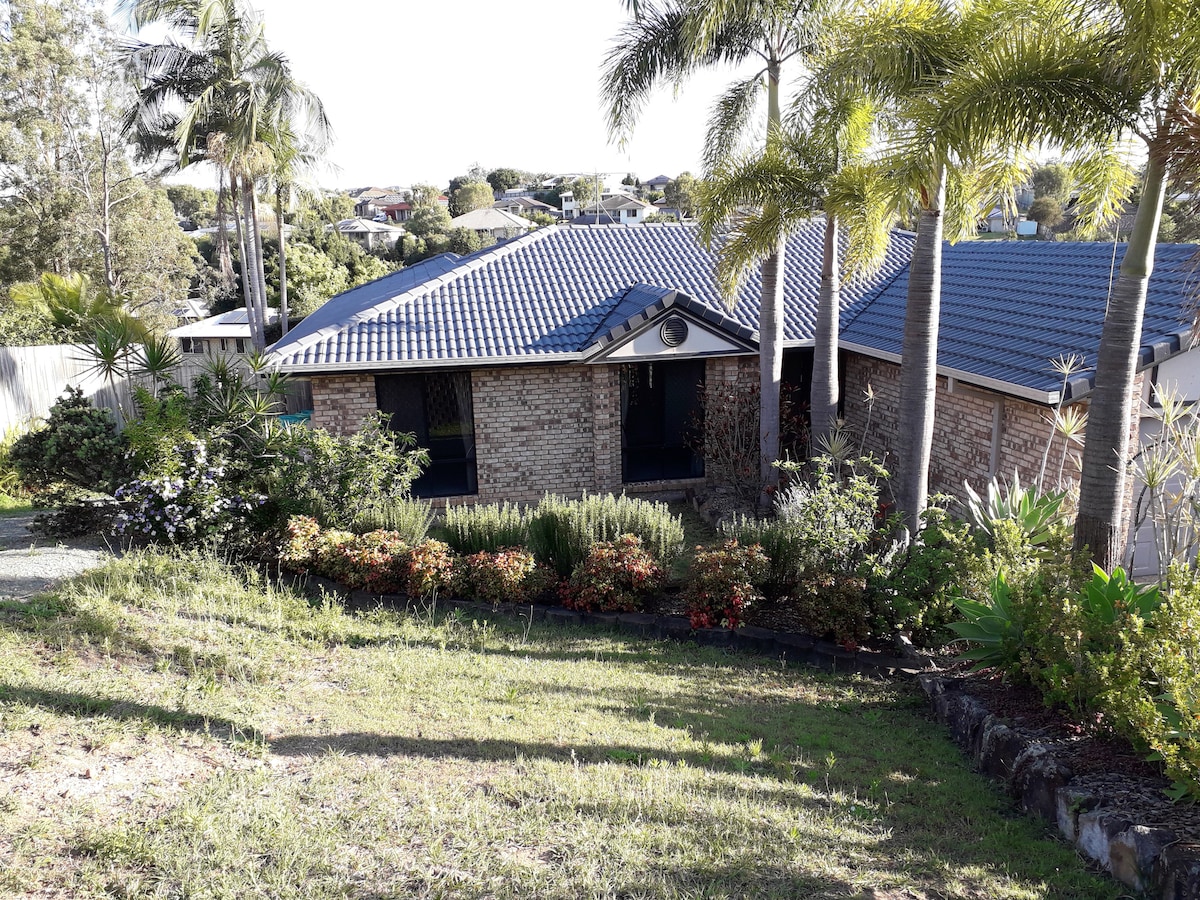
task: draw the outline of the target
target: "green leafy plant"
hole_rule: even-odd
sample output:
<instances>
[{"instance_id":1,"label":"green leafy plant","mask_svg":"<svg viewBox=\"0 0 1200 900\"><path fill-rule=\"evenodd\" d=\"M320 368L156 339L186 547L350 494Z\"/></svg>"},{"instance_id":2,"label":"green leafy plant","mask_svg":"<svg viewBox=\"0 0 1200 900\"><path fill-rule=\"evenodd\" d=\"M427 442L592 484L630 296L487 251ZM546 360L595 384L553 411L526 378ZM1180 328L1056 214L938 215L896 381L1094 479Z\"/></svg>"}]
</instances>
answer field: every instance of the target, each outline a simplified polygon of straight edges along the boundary
<instances>
[{"instance_id":1,"label":"green leafy plant","mask_svg":"<svg viewBox=\"0 0 1200 900\"><path fill-rule=\"evenodd\" d=\"M78 389L69 387L51 408L44 428L33 430L17 438L9 452L9 459L25 485L36 490L48 489L57 483L65 483L81 491L110 493L125 479L125 443L110 412L93 406Z\"/></svg>"},{"instance_id":2,"label":"green leafy plant","mask_svg":"<svg viewBox=\"0 0 1200 900\"><path fill-rule=\"evenodd\" d=\"M1010 671L1019 665L1022 646L1023 629L1015 614L1011 591L1003 572L997 572L992 581L990 602L984 603L963 597L956 598L955 604L964 619L948 625L956 634L975 645L961 654L958 658L975 662L973 671L988 668Z\"/></svg>"},{"instance_id":3,"label":"green leafy plant","mask_svg":"<svg viewBox=\"0 0 1200 900\"><path fill-rule=\"evenodd\" d=\"M383 500L360 511L350 524L350 530L360 533L378 530L385 530L399 533L408 544L415 546L426 539L433 517L431 502L411 497L400 497L392 499Z\"/></svg>"}]
</instances>

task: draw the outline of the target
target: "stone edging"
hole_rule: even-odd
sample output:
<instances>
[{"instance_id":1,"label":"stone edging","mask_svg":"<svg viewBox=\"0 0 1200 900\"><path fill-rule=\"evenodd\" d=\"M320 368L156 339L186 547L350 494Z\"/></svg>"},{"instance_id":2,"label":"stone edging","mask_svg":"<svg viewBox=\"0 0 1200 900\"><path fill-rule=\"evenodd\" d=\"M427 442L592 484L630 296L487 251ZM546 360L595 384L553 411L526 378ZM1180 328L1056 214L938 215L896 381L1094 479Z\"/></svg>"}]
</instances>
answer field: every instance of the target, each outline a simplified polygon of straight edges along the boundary
<instances>
[{"instance_id":1,"label":"stone edging","mask_svg":"<svg viewBox=\"0 0 1200 900\"><path fill-rule=\"evenodd\" d=\"M830 642L818 640L806 635L749 626L733 629L692 629L688 618L638 613L584 613L560 607L538 606L500 606L448 598L437 603L440 608L484 615L496 615L575 626L600 626L638 637L685 641L771 657L833 673L855 673L884 676L904 675L912 677L929 668L929 660L916 654L903 658L867 651L851 651ZM296 584L310 591L318 589L348 597L351 603L389 602L402 606L411 601L401 595L379 595L364 591L350 590L329 578L310 576L297 576Z\"/></svg>"},{"instance_id":2,"label":"stone edging","mask_svg":"<svg viewBox=\"0 0 1200 900\"><path fill-rule=\"evenodd\" d=\"M1054 744L1024 733L990 712L979 700L957 689L954 684L935 674L920 674L917 679L931 701L938 718L947 725L954 740L970 755L982 772L999 779L1024 809L1056 825L1062 836L1082 854L1123 883L1150 896L1173 900L1193 900L1200 897L1200 844L1179 841L1174 831L1138 825L1091 792L1070 786L1074 773L1055 755Z\"/></svg>"}]
</instances>

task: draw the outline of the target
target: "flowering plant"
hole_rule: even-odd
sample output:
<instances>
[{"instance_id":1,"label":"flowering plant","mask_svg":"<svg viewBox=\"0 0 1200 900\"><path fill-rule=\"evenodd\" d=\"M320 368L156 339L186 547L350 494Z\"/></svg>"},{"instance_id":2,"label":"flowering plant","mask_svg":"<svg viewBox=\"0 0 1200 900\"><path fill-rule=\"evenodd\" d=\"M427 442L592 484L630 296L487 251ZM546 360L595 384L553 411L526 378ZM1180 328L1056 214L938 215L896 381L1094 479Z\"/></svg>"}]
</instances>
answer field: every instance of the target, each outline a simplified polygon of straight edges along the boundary
<instances>
[{"instance_id":1,"label":"flowering plant","mask_svg":"<svg viewBox=\"0 0 1200 900\"><path fill-rule=\"evenodd\" d=\"M563 602L568 608L591 611L613 611L632 612L642 607L647 597L662 586L665 575L652 556L643 548L641 539L628 533L614 541L595 544L563 589Z\"/></svg>"},{"instance_id":2,"label":"flowering plant","mask_svg":"<svg viewBox=\"0 0 1200 900\"><path fill-rule=\"evenodd\" d=\"M260 495L229 494L225 461L218 456L210 456L209 446L203 440L193 440L176 447L179 462L178 473L161 477L131 481L116 489L115 498L122 503L122 510L115 518L113 527L117 534L138 540L183 544L200 541L228 539L245 524L247 515L264 501Z\"/></svg>"},{"instance_id":3,"label":"flowering plant","mask_svg":"<svg viewBox=\"0 0 1200 900\"><path fill-rule=\"evenodd\" d=\"M492 552L482 551L463 558L458 563L455 582L457 590L466 597L491 604L528 602L544 590L553 577L547 567L538 565L532 553L522 549L510 548Z\"/></svg>"},{"instance_id":4,"label":"flowering plant","mask_svg":"<svg viewBox=\"0 0 1200 900\"><path fill-rule=\"evenodd\" d=\"M741 623L745 608L763 598L755 586L767 576L769 569L769 560L760 545L741 546L737 540L729 540L720 549L709 551L698 548L684 592L689 618L693 628L736 627Z\"/></svg>"}]
</instances>

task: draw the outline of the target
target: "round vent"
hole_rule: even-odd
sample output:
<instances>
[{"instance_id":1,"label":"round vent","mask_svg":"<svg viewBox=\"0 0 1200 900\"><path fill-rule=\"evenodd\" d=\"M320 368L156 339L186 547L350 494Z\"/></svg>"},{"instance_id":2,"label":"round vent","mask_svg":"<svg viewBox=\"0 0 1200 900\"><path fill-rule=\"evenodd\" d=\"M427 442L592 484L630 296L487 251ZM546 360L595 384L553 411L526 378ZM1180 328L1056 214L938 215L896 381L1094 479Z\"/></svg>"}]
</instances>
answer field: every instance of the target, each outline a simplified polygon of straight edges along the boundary
<instances>
[{"instance_id":1,"label":"round vent","mask_svg":"<svg viewBox=\"0 0 1200 900\"><path fill-rule=\"evenodd\" d=\"M685 341L688 335L688 326L685 320L677 316L672 316L663 323L660 330L660 336L663 343L669 347L676 347Z\"/></svg>"}]
</instances>

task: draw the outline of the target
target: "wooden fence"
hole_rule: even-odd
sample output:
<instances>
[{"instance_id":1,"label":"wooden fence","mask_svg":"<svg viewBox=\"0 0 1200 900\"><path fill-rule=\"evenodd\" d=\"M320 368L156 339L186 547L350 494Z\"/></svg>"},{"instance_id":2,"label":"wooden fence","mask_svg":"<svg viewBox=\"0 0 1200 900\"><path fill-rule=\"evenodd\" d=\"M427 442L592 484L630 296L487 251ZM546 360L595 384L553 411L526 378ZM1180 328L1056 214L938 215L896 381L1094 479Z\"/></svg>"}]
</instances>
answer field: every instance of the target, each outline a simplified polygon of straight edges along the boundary
<instances>
[{"instance_id":1,"label":"wooden fence","mask_svg":"<svg viewBox=\"0 0 1200 900\"><path fill-rule=\"evenodd\" d=\"M79 388L98 407L130 409L132 405L132 385L137 379L119 379L114 386L97 372L93 363L80 348L68 344L26 347L0 347L0 438L12 427L23 427L45 415L67 386ZM204 370L204 360L199 357L186 357L173 374L174 380L190 390L196 379ZM307 383L300 383L296 392L287 398L287 412L311 408L311 394Z\"/></svg>"}]
</instances>

